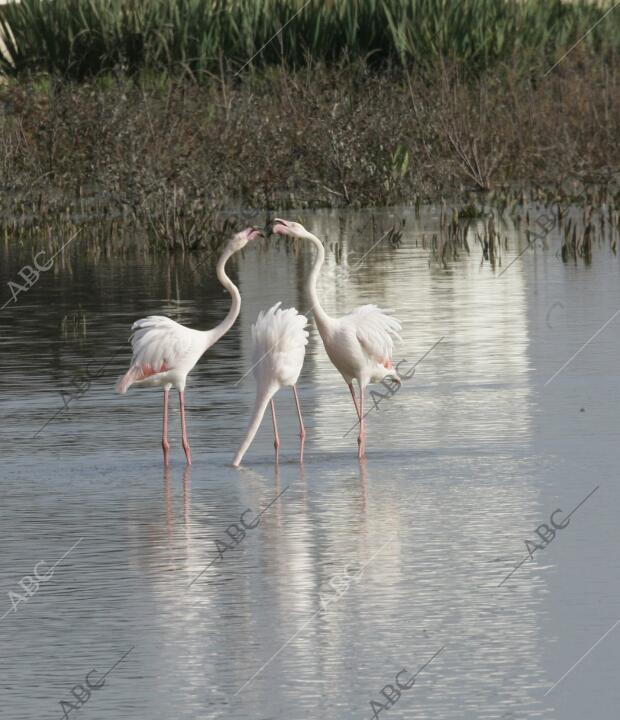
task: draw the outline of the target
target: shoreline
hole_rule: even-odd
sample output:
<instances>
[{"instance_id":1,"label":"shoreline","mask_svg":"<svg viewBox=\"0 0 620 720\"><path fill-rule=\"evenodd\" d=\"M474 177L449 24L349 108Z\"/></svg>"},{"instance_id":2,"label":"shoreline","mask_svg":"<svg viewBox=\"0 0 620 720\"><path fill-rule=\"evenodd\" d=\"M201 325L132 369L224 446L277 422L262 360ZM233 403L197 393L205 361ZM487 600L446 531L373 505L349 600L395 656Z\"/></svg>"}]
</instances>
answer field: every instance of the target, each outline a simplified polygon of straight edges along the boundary
<instances>
[{"instance_id":1,"label":"shoreline","mask_svg":"<svg viewBox=\"0 0 620 720\"><path fill-rule=\"evenodd\" d=\"M226 231L226 211L238 209L245 216L254 212L316 208L386 208L444 202L450 207L507 206L530 196L546 202L593 204L604 194L616 208L620 201L620 72L604 65L582 64L577 56L566 60L563 69L535 83L504 67L474 81L462 79L457 70L440 69L431 82L398 70L378 73L361 64L338 69L318 65L295 72L281 69L240 80L213 80L205 85L159 75L133 79L107 76L77 84L42 76L27 80L10 80L0 91L0 225L13 228L20 222L68 219L71 209L98 208L106 218L129 218L154 235L175 235L190 248L197 233L214 239Z\"/></svg>"}]
</instances>

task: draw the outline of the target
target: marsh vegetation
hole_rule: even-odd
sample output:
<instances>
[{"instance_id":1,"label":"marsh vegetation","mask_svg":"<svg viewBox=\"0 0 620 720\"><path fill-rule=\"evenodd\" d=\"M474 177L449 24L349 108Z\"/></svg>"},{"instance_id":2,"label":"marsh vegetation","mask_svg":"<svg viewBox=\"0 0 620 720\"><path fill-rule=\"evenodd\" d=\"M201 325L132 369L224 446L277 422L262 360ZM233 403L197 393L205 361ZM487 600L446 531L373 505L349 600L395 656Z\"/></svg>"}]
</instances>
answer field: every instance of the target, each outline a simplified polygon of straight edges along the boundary
<instances>
[{"instance_id":1,"label":"marsh vegetation","mask_svg":"<svg viewBox=\"0 0 620 720\"><path fill-rule=\"evenodd\" d=\"M251 223L259 211L312 207L370 207L447 202L462 220L488 206L500 210L532 200L547 203L553 212L572 203L613 218L619 203L620 86L616 60L620 36L620 12L601 15L613 6L565 1L428 0L304 3L282 0L137 2L129 5L116 0L25 1L0 8L8 52L1 64L6 78L0 89L0 237L50 242L84 225L84 238L103 238L124 247L140 241L153 250L195 252L215 248L234 224ZM566 55L591 26L593 30Z\"/></svg>"}]
</instances>

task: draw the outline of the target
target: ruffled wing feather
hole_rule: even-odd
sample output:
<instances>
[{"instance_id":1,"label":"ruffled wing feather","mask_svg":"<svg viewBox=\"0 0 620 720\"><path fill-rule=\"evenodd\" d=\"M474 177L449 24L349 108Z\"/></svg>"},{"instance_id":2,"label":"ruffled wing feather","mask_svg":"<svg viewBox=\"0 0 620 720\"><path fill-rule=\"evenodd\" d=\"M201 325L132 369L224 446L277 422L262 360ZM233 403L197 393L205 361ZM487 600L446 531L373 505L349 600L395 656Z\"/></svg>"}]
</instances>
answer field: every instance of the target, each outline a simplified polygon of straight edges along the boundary
<instances>
[{"instance_id":1,"label":"ruffled wing feather","mask_svg":"<svg viewBox=\"0 0 620 720\"><path fill-rule=\"evenodd\" d=\"M394 339L401 341L400 333L401 327L399 321L387 314L375 305L369 304L357 308L348 315L347 319L355 325L357 338L364 351L375 361L384 367L391 368L394 343Z\"/></svg>"},{"instance_id":2,"label":"ruffled wing feather","mask_svg":"<svg viewBox=\"0 0 620 720\"><path fill-rule=\"evenodd\" d=\"M117 392L124 393L133 382L142 380L152 375L174 369L190 353L194 344L196 332L164 316L149 316L134 323L132 327L133 333L130 338L133 351L133 356L129 370L119 381L117 385Z\"/></svg>"},{"instance_id":3,"label":"ruffled wing feather","mask_svg":"<svg viewBox=\"0 0 620 720\"><path fill-rule=\"evenodd\" d=\"M308 333L305 329L308 318L299 314L295 308L281 309L279 302L265 312L261 311L252 329L253 348L252 352L253 372L258 381L268 382L275 380L283 385L293 384L297 379L302 368L305 355L305 347L308 341Z\"/></svg>"}]
</instances>

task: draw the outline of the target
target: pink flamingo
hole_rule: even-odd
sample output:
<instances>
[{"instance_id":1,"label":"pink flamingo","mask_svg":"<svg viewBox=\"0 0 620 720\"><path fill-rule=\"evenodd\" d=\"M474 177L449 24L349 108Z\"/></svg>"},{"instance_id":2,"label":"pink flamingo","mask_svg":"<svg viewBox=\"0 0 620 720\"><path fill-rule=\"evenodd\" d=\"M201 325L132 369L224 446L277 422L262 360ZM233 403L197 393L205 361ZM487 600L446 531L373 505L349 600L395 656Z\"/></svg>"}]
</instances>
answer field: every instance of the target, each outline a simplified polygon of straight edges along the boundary
<instances>
[{"instance_id":1,"label":"pink flamingo","mask_svg":"<svg viewBox=\"0 0 620 720\"><path fill-rule=\"evenodd\" d=\"M274 434L275 457L278 464L280 442L277 425L275 407L273 397L281 387L290 386L293 390L300 428L300 462L303 462L305 432L296 384L304 362L308 333L305 329L307 322L306 317L299 314L295 308L281 309L279 302L266 312L260 312L256 322L252 327L253 350L252 354L253 372L257 382L256 399L246 434L233 460L233 467L239 467L245 453L251 444L261 423L268 404L271 404L271 410Z\"/></svg>"},{"instance_id":2,"label":"pink flamingo","mask_svg":"<svg viewBox=\"0 0 620 720\"><path fill-rule=\"evenodd\" d=\"M225 266L229 258L244 247L248 242L263 235L257 228L247 228L232 237L226 244L218 261L216 272L219 281L232 296L232 302L228 313L222 322L211 330L201 331L186 327L164 316L152 316L136 321L131 328L135 331L131 337L133 356L129 370L118 382L116 388L118 393L125 394L130 386L147 387L164 387L162 446L165 466L169 464L168 419L168 404L170 387L178 389L181 415L182 441L187 463L191 466L191 456L186 424L184 394L187 376L204 353L229 331L240 313L241 299L238 289L225 272Z\"/></svg>"},{"instance_id":3,"label":"pink flamingo","mask_svg":"<svg viewBox=\"0 0 620 720\"><path fill-rule=\"evenodd\" d=\"M401 379L392 363L393 338L399 339L400 323L394 318L386 314L376 306L371 304L360 306L341 318L330 317L322 308L317 294L317 282L325 257L323 245L317 237L305 229L302 224L276 218L270 227L273 233L309 240L318 250L306 287L317 327L330 360L343 377L349 388L360 424L358 439L358 458L365 457L364 391L368 384L378 382L389 376L399 383ZM360 393L359 406L355 394L353 379L357 380Z\"/></svg>"}]
</instances>

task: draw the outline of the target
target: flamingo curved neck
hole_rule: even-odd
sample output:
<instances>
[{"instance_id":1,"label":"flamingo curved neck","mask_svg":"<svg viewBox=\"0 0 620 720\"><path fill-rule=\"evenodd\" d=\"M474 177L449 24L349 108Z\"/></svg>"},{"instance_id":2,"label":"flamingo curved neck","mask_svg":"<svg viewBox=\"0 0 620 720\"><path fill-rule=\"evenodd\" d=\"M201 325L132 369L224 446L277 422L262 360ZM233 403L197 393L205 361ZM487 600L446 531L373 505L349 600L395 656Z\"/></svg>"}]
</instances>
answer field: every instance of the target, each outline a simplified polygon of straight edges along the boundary
<instances>
[{"instance_id":1,"label":"flamingo curved neck","mask_svg":"<svg viewBox=\"0 0 620 720\"><path fill-rule=\"evenodd\" d=\"M227 249L218 260L216 271L217 277L222 286L230 293L232 300L229 311L223 321L212 330L210 340L212 344L216 342L229 331L239 315L241 304L241 297L238 289L226 273L225 268L227 262L233 252Z\"/></svg>"},{"instance_id":2,"label":"flamingo curved neck","mask_svg":"<svg viewBox=\"0 0 620 720\"><path fill-rule=\"evenodd\" d=\"M312 268L307 281L306 288L311 304L311 308L318 326L319 330L327 324L330 319L326 312L322 308L318 295L317 288L318 278L325 259L325 253L323 245L319 238L308 232L305 238L313 243L317 251Z\"/></svg>"}]
</instances>

